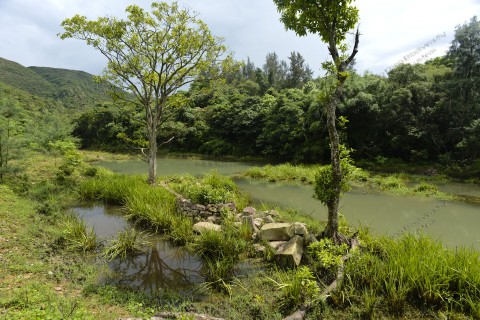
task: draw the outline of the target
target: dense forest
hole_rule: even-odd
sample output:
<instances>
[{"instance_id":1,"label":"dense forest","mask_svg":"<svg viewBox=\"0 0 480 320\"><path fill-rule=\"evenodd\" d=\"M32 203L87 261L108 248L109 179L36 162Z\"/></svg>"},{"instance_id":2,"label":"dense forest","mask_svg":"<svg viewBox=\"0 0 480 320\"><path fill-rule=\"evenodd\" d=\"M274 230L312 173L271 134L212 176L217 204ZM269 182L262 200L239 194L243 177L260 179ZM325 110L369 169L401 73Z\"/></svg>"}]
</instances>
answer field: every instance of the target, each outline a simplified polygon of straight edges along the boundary
<instances>
[{"instance_id":1,"label":"dense forest","mask_svg":"<svg viewBox=\"0 0 480 320\"><path fill-rule=\"evenodd\" d=\"M457 27L455 37L446 55L420 64L401 64L389 70L386 76L369 73L359 74L353 70L347 82L345 95L339 113L343 120L342 137L344 143L355 150L354 157L358 159L380 160L384 158L398 158L406 161L468 164L480 156L480 97L478 91L480 76L480 30L478 21L474 17L470 23ZM212 155L259 156L281 161L312 162L328 160L328 136L325 125L325 112L318 96L327 95L329 77L312 78L313 73L299 52L292 52L287 61L281 60L274 51L268 54L263 67L257 67L248 59L236 73L224 73L222 79L208 80L208 75L195 81L188 89L178 94L179 107L175 108L160 133L159 143L175 138L165 147L173 151L196 152ZM121 150L140 144L143 137L140 112L135 113L130 105L100 104L85 111L75 122L74 134L81 139L83 148L102 148Z\"/></svg>"},{"instance_id":2,"label":"dense forest","mask_svg":"<svg viewBox=\"0 0 480 320\"><path fill-rule=\"evenodd\" d=\"M339 111L342 143L355 150L352 157L380 164L389 157L408 162L462 166L475 164L480 155L480 97L478 89L480 78L480 26L475 16L470 22L456 28L455 37L446 55L418 64L399 64L389 70L387 75L351 72ZM171 151L202 153L206 155L267 158L272 161L290 161L299 163L326 162L329 157L329 144L324 107L321 97L328 95L330 77L313 78L313 72L299 52L293 51L287 61L281 60L275 52L269 53L262 67L255 66L250 60L239 62L236 71L221 72L222 77L213 79L208 73L200 77L187 88L176 95L175 104L160 131L158 141L162 148ZM83 148L138 152L138 148L146 145L142 111L127 103L115 102L105 93L111 86L95 84L91 75L78 71L33 67L26 68L16 63L1 58L0 99L0 120L2 124L0 146L2 172L7 170L9 160L19 157L23 146L48 150L50 141L71 140L71 131Z\"/></svg>"}]
</instances>

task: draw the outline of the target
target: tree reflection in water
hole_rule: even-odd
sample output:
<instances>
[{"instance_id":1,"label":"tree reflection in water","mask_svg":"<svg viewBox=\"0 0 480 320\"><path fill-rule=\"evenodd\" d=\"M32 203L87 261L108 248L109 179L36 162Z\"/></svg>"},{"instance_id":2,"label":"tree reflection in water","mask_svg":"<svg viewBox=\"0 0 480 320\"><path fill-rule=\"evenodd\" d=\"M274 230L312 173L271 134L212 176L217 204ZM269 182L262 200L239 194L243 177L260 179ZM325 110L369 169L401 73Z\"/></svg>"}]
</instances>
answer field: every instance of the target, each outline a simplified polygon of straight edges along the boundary
<instances>
[{"instance_id":1,"label":"tree reflection in water","mask_svg":"<svg viewBox=\"0 0 480 320\"><path fill-rule=\"evenodd\" d=\"M117 284L126 285L147 292L153 292L162 289L166 289L178 291L185 291L192 288L196 284L204 282L204 278L199 273L201 266L201 262L197 259L189 254L185 249L170 246L168 242L164 240L157 239L145 253L125 260L116 260L110 263L110 267L116 274Z\"/></svg>"}]
</instances>

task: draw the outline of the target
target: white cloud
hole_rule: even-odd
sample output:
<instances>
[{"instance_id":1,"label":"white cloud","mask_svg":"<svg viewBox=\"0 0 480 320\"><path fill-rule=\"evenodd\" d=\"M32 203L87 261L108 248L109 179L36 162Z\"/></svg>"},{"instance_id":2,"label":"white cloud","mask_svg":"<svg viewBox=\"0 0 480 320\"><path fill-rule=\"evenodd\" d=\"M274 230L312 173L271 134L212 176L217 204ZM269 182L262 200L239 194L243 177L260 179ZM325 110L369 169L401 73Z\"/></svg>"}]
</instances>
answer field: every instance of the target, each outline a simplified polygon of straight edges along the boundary
<instances>
[{"instance_id":1,"label":"white cloud","mask_svg":"<svg viewBox=\"0 0 480 320\"><path fill-rule=\"evenodd\" d=\"M27 66L36 65L84 70L91 73L99 73L106 63L100 54L79 41L73 40L61 40L55 35L62 31L61 21L78 13L92 19L103 15L122 16L126 6L132 3L145 7L150 5L151 1L115 0L0 0L0 56L20 63ZM441 33L446 32L446 37L439 39L428 48L437 50L429 56L442 55L448 48L448 43L452 40L455 26L468 21L475 13L480 12L480 4L478 0L435 1L431 0L418 1L410 0L357 0L361 18L360 29L362 33L359 52L357 58L357 69L361 71L370 70L379 74ZM268 52L275 51L282 59L286 59L291 51L299 51L314 70L319 74L320 64L328 58L325 44L321 43L319 36L298 37L292 32L287 32L279 21L279 16L272 0L179 0L180 3L197 11L202 19L207 22L214 34L225 37L226 43L235 54L236 59L246 59L248 55L257 67L261 67Z\"/></svg>"}]
</instances>

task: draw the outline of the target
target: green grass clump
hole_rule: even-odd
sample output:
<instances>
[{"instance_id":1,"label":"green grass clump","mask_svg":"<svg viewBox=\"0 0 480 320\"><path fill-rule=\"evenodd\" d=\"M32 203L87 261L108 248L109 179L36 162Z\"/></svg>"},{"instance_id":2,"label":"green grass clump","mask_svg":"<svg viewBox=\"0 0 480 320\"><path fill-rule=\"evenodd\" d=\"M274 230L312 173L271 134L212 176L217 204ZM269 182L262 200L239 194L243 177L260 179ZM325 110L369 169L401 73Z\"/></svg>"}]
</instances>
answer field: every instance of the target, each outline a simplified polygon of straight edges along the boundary
<instances>
[{"instance_id":1,"label":"green grass clump","mask_svg":"<svg viewBox=\"0 0 480 320\"><path fill-rule=\"evenodd\" d=\"M233 279L234 273L234 267L240 256L251 250L251 233L246 231L246 226L237 227L228 221L223 225L223 229L221 232L210 230L203 231L193 242L189 244L190 250L203 261L203 272L209 285L217 289L231 293L231 287L228 283Z\"/></svg>"},{"instance_id":2,"label":"green grass clump","mask_svg":"<svg viewBox=\"0 0 480 320\"><path fill-rule=\"evenodd\" d=\"M145 248L149 245L148 236L145 232L137 230L133 228L129 228L119 232L115 238L111 240L109 244L104 249L102 254L107 260L111 261L118 258L125 260L128 256L132 256L144 252Z\"/></svg>"},{"instance_id":3,"label":"green grass clump","mask_svg":"<svg viewBox=\"0 0 480 320\"><path fill-rule=\"evenodd\" d=\"M93 250L98 247L98 243L96 235L93 228L88 228L85 221L74 213L72 211L66 215L63 225L63 232L65 240L69 248L76 251L80 251L85 252Z\"/></svg>"},{"instance_id":4,"label":"green grass clump","mask_svg":"<svg viewBox=\"0 0 480 320\"><path fill-rule=\"evenodd\" d=\"M173 177L168 180L170 186L177 192L196 203L205 205L210 204L214 204L230 202L234 202L239 209L246 207L250 201L249 195L240 192L236 184L229 178L221 175L214 171L213 171L200 178L196 178L189 175Z\"/></svg>"},{"instance_id":5,"label":"green grass clump","mask_svg":"<svg viewBox=\"0 0 480 320\"><path fill-rule=\"evenodd\" d=\"M430 184L426 182L422 182L414 188L413 191L416 193L422 194L427 196L436 195L439 191L437 187L437 186Z\"/></svg>"},{"instance_id":6,"label":"green grass clump","mask_svg":"<svg viewBox=\"0 0 480 320\"><path fill-rule=\"evenodd\" d=\"M297 309L305 304L309 304L318 300L320 295L320 290L315 280L315 277L310 269L306 266L302 266L297 269L286 271L281 271L277 272L276 277L278 279L269 279L277 285L277 287L281 290L282 294L280 298L280 307L284 313L287 313Z\"/></svg>"},{"instance_id":7,"label":"green grass clump","mask_svg":"<svg viewBox=\"0 0 480 320\"><path fill-rule=\"evenodd\" d=\"M79 188L79 193L82 199L87 200L100 200L105 202L124 206L126 210L126 217L132 221L143 226L171 236L176 243L184 244L192 237L193 233L191 229L192 222L187 218L177 214L176 201L175 196L160 186L152 186L148 184L143 176L136 176L109 174L104 174L85 181Z\"/></svg>"},{"instance_id":8,"label":"green grass clump","mask_svg":"<svg viewBox=\"0 0 480 320\"><path fill-rule=\"evenodd\" d=\"M445 249L441 244L426 237L418 237L411 235L405 235L399 241L388 238L381 238L374 244L370 246L370 251L353 257L347 262L345 282L342 291L351 301L362 299L353 292L368 292L370 296L374 295L384 308L395 314L402 314L408 305L435 310L456 310L478 318L480 295L480 265L479 261L480 253L473 250L463 249L458 249L454 251Z\"/></svg>"},{"instance_id":9,"label":"green grass clump","mask_svg":"<svg viewBox=\"0 0 480 320\"><path fill-rule=\"evenodd\" d=\"M302 165L298 166L286 163L288 164L274 165L276 166L268 165L260 168L256 167L251 168L244 172L244 176L251 178L258 179L266 179L272 182L283 181L299 181L307 183L313 183L315 179L315 174L318 170L319 166L306 166Z\"/></svg>"}]
</instances>

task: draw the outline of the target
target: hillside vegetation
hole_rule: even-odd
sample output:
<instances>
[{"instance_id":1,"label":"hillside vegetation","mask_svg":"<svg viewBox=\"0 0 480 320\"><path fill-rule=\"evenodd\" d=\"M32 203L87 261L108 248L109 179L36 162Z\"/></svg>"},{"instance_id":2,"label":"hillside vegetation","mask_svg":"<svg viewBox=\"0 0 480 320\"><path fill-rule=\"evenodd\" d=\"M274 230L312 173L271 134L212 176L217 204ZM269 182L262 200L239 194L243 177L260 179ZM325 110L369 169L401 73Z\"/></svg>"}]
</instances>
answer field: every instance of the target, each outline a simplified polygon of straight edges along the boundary
<instances>
[{"instance_id":1,"label":"hillside vegetation","mask_svg":"<svg viewBox=\"0 0 480 320\"><path fill-rule=\"evenodd\" d=\"M92 75L82 71L42 67L25 67L15 62L0 58L0 95L19 102L23 106L27 108L31 107L32 105L49 107L62 105L61 106L79 111L95 104L95 103L110 100L106 93L109 88L107 84L99 84L95 82Z\"/></svg>"}]
</instances>

